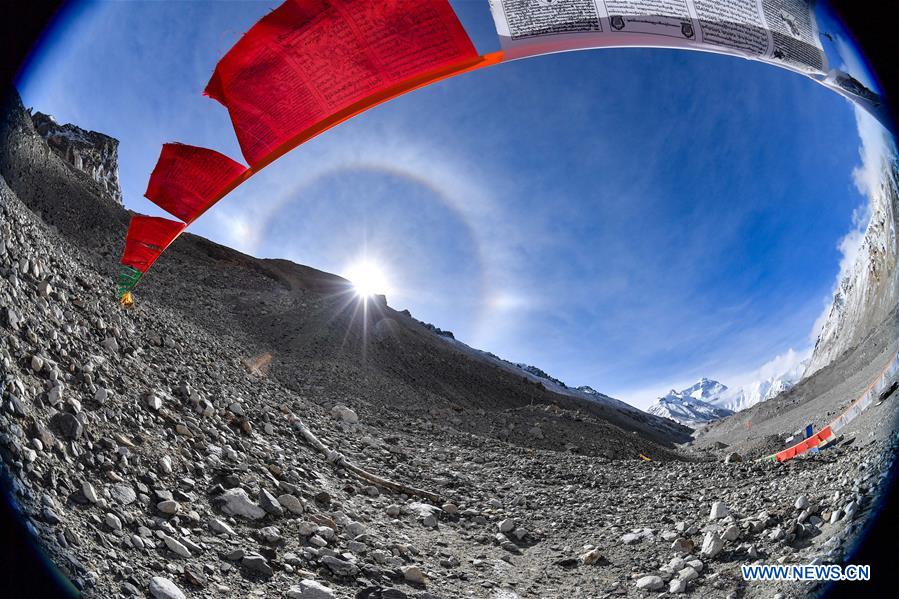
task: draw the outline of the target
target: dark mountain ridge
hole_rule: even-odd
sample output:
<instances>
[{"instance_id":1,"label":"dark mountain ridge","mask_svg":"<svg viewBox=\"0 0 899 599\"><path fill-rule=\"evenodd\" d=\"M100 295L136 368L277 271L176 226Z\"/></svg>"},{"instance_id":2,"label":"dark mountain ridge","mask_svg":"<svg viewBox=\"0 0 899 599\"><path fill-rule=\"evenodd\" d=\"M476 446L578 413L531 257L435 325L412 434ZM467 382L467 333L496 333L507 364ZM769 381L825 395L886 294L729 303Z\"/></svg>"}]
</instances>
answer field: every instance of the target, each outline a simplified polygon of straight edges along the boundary
<instances>
[{"instance_id":1,"label":"dark mountain ridge","mask_svg":"<svg viewBox=\"0 0 899 599\"><path fill-rule=\"evenodd\" d=\"M526 376L460 350L415 319L377 300L364 307L343 278L283 260L257 259L189 233L179 237L137 289L138 303L151 300L175 309L208 330L239 339L247 348L247 358L270 353L269 374L290 388L327 402L321 391L347 397L384 418L400 419L423 416L453 420L453 415L467 410L482 417L457 419L468 432L490 435L519 444L546 447L567 447L611 457L635 457L640 453L672 458L675 444L688 440L689 429L645 413L553 391ZM112 283L130 215L92 178L63 160L43 139L14 93L0 125L0 174L23 202L72 242L94 255L99 268L110 276L110 301L114 301Z\"/></svg>"}]
</instances>

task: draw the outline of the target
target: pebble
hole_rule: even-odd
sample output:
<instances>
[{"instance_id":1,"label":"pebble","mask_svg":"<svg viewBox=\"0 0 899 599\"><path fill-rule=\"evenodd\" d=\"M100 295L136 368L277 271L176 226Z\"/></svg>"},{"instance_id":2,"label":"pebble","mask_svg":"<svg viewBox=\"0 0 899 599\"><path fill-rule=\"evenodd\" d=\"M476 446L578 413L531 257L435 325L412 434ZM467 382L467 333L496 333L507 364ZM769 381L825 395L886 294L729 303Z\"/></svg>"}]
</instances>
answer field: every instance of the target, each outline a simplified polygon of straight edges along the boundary
<instances>
[{"instance_id":1,"label":"pebble","mask_svg":"<svg viewBox=\"0 0 899 599\"><path fill-rule=\"evenodd\" d=\"M155 599L185 599L185 594L170 580L166 578L157 576L151 579L149 585L149 594Z\"/></svg>"},{"instance_id":2,"label":"pebble","mask_svg":"<svg viewBox=\"0 0 899 599\"><path fill-rule=\"evenodd\" d=\"M426 580L426 576L418 566L412 565L402 567L401 570L405 579L410 582L417 584L424 584Z\"/></svg>"},{"instance_id":3,"label":"pebble","mask_svg":"<svg viewBox=\"0 0 899 599\"><path fill-rule=\"evenodd\" d=\"M600 552L599 548L595 548L583 554L580 558L581 562L585 565L592 565L596 564L603 559L603 555Z\"/></svg>"},{"instance_id":4,"label":"pebble","mask_svg":"<svg viewBox=\"0 0 899 599\"><path fill-rule=\"evenodd\" d=\"M209 524L209 529L218 534L223 534L231 536L235 535L235 531L226 523L218 519L213 518Z\"/></svg>"},{"instance_id":5,"label":"pebble","mask_svg":"<svg viewBox=\"0 0 899 599\"><path fill-rule=\"evenodd\" d=\"M301 500L295 496L290 494L282 494L277 499L278 503L284 508L294 515L302 515L304 512L304 508Z\"/></svg>"},{"instance_id":6,"label":"pebble","mask_svg":"<svg viewBox=\"0 0 899 599\"><path fill-rule=\"evenodd\" d=\"M723 518L730 514L728 507L722 502L718 501L712 503L709 520L714 520L718 519Z\"/></svg>"},{"instance_id":7,"label":"pebble","mask_svg":"<svg viewBox=\"0 0 899 599\"><path fill-rule=\"evenodd\" d=\"M724 541L716 532L708 532L705 537L701 549L701 555L709 558L713 558L719 554L722 550L724 545Z\"/></svg>"},{"instance_id":8,"label":"pebble","mask_svg":"<svg viewBox=\"0 0 899 599\"><path fill-rule=\"evenodd\" d=\"M57 412L50 420L50 424L59 435L69 441L77 441L82 435L83 431L83 427L80 421L72 414L63 412Z\"/></svg>"},{"instance_id":9,"label":"pebble","mask_svg":"<svg viewBox=\"0 0 899 599\"><path fill-rule=\"evenodd\" d=\"M268 562L262 555L251 554L250 555L244 556L241 562L242 567L253 573L266 577L270 577L274 575L274 572Z\"/></svg>"},{"instance_id":10,"label":"pebble","mask_svg":"<svg viewBox=\"0 0 899 599\"><path fill-rule=\"evenodd\" d=\"M686 592L687 585L687 581L680 578L675 578L670 581L669 586L669 592L673 594L682 593Z\"/></svg>"},{"instance_id":11,"label":"pebble","mask_svg":"<svg viewBox=\"0 0 899 599\"><path fill-rule=\"evenodd\" d=\"M118 531L122 530L122 524L120 519L116 515L111 513L107 513L104 518L104 521L107 526L114 531Z\"/></svg>"},{"instance_id":12,"label":"pebble","mask_svg":"<svg viewBox=\"0 0 899 599\"><path fill-rule=\"evenodd\" d=\"M333 591L315 580L307 579L300 582L298 586L291 587L287 593L288 599L334 599L335 596Z\"/></svg>"},{"instance_id":13,"label":"pebble","mask_svg":"<svg viewBox=\"0 0 899 599\"><path fill-rule=\"evenodd\" d=\"M263 488L259 493L259 501L260 505L267 513L277 517L283 516L284 509L277 500L270 492Z\"/></svg>"},{"instance_id":14,"label":"pebble","mask_svg":"<svg viewBox=\"0 0 899 599\"><path fill-rule=\"evenodd\" d=\"M656 591L664 588L664 583L661 577L654 575L648 575L638 579L636 582L636 588L641 590L650 591Z\"/></svg>"},{"instance_id":15,"label":"pebble","mask_svg":"<svg viewBox=\"0 0 899 599\"><path fill-rule=\"evenodd\" d=\"M94 401L102 405L107 401L109 396L109 392L107 388L99 387L93 397Z\"/></svg>"},{"instance_id":16,"label":"pebble","mask_svg":"<svg viewBox=\"0 0 899 599\"><path fill-rule=\"evenodd\" d=\"M673 550L683 554L687 554L691 553L694 549L694 543L691 539L684 537L679 537L673 542L671 547Z\"/></svg>"},{"instance_id":17,"label":"pebble","mask_svg":"<svg viewBox=\"0 0 899 599\"><path fill-rule=\"evenodd\" d=\"M165 535L163 541L170 551L182 557L187 558L191 557L191 554L185 545L172 537Z\"/></svg>"},{"instance_id":18,"label":"pebble","mask_svg":"<svg viewBox=\"0 0 899 599\"><path fill-rule=\"evenodd\" d=\"M740 454L735 452L731 452L726 456L725 461L726 464L741 463L743 460ZM676 592L682 592L681 590Z\"/></svg>"},{"instance_id":19,"label":"pebble","mask_svg":"<svg viewBox=\"0 0 899 599\"><path fill-rule=\"evenodd\" d=\"M180 504L173 500L163 500L165 501L158 502L156 506L159 511L164 514L171 516L175 515L179 512L180 508Z\"/></svg>"},{"instance_id":20,"label":"pebble","mask_svg":"<svg viewBox=\"0 0 899 599\"><path fill-rule=\"evenodd\" d=\"M355 575L358 571L358 567L350 562L331 556L326 556L322 559L322 563L332 571L337 576L347 577Z\"/></svg>"},{"instance_id":21,"label":"pebble","mask_svg":"<svg viewBox=\"0 0 899 599\"><path fill-rule=\"evenodd\" d=\"M82 493L89 502L94 504L98 502L98 497L95 489L91 483L85 480L82 484Z\"/></svg>"},{"instance_id":22,"label":"pebble","mask_svg":"<svg viewBox=\"0 0 899 599\"><path fill-rule=\"evenodd\" d=\"M151 410L158 411L162 406L162 399L157 395L152 393L147 395L146 400L146 404Z\"/></svg>"},{"instance_id":23,"label":"pebble","mask_svg":"<svg viewBox=\"0 0 899 599\"><path fill-rule=\"evenodd\" d=\"M740 531L739 527L735 525L731 525L723 532L722 536L725 541L734 541L738 539L740 535Z\"/></svg>"},{"instance_id":24,"label":"pebble","mask_svg":"<svg viewBox=\"0 0 899 599\"><path fill-rule=\"evenodd\" d=\"M228 515L241 517L253 520L258 520L266 516L266 512L261 507L251 501L246 491L240 488L236 488L227 490L214 500L219 504L221 510Z\"/></svg>"},{"instance_id":25,"label":"pebble","mask_svg":"<svg viewBox=\"0 0 899 599\"><path fill-rule=\"evenodd\" d=\"M123 506L132 504L137 498L137 494L132 486L125 484L114 484L109 488L110 496L118 503Z\"/></svg>"},{"instance_id":26,"label":"pebble","mask_svg":"<svg viewBox=\"0 0 899 599\"><path fill-rule=\"evenodd\" d=\"M336 419L351 424L359 423L359 418L356 412L344 405L338 404L331 409L331 415Z\"/></svg>"}]
</instances>

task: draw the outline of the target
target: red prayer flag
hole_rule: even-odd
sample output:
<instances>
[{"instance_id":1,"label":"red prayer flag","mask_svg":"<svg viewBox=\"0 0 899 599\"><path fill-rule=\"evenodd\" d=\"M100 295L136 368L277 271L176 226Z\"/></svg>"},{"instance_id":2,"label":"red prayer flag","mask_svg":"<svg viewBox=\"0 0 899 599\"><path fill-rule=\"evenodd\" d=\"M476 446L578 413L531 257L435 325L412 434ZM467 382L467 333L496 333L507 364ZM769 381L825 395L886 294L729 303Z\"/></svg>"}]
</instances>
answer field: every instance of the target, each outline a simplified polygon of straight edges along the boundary
<instances>
[{"instance_id":1,"label":"red prayer flag","mask_svg":"<svg viewBox=\"0 0 899 599\"><path fill-rule=\"evenodd\" d=\"M159 217L152 217L140 215L134 215L131 220L126 239L125 248L121 264L132 267L142 273L146 272L159 256L181 232L187 226L183 223Z\"/></svg>"},{"instance_id":2,"label":"red prayer flag","mask_svg":"<svg viewBox=\"0 0 899 599\"><path fill-rule=\"evenodd\" d=\"M447 0L288 0L253 26L218 64L205 92L228 108L244 157L253 168L272 160L275 152L325 123L334 124L353 113L378 103L380 96L395 94L440 77L443 70L463 67L478 60L476 51Z\"/></svg>"},{"instance_id":3,"label":"red prayer flag","mask_svg":"<svg viewBox=\"0 0 899 599\"><path fill-rule=\"evenodd\" d=\"M145 197L171 214L190 224L231 189L237 181L247 170L244 166L216 151L204 148L182 144L170 143L163 146L159 159L151 175Z\"/></svg>"}]
</instances>

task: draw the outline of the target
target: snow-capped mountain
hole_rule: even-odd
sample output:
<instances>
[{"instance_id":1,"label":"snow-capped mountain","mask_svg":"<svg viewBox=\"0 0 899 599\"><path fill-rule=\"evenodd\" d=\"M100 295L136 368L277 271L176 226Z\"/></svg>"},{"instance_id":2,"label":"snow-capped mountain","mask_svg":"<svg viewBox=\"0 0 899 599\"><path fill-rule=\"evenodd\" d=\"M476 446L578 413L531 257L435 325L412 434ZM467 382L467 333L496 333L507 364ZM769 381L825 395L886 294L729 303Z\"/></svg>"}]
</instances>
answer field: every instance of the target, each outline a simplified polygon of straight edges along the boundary
<instances>
[{"instance_id":1,"label":"snow-capped mountain","mask_svg":"<svg viewBox=\"0 0 899 599\"><path fill-rule=\"evenodd\" d=\"M722 393L726 393L728 388L719 382L704 378L695 384L681 391L672 390L647 409L649 413L667 418L688 426L695 426L734 414L732 410L711 404L711 401L717 399Z\"/></svg>"},{"instance_id":2,"label":"snow-capped mountain","mask_svg":"<svg viewBox=\"0 0 899 599\"><path fill-rule=\"evenodd\" d=\"M765 379L760 379L737 388L731 389L717 381L704 378L693 385L681 391L673 390L659 399L646 410L653 414L671 419L688 426L695 426L728 416L734 413L751 407L763 401L767 401L788 390L800 380L808 364L807 359L797 364L785 372Z\"/></svg>"},{"instance_id":3,"label":"snow-capped mountain","mask_svg":"<svg viewBox=\"0 0 899 599\"><path fill-rule=\"evenodd\" d=\"M709 402L719 397L728 390L728 387L717 381L705 378L701 378L697 383L681 392L695 399Z\"/></svg>"}]
</instances>

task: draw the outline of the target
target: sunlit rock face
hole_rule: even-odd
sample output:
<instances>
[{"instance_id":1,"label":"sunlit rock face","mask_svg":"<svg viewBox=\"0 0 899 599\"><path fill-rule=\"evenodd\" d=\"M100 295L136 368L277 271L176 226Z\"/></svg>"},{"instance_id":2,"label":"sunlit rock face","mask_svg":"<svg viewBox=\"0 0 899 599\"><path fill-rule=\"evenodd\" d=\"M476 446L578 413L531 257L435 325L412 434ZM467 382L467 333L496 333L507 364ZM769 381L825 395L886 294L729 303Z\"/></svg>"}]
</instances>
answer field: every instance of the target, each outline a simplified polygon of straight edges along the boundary
<instances>
[{"instance_id":1,"label":"sunlit rock face","mask_svg":"<svg viewBox=\"0 0 899 599\"><path fill-rule=\"evenodd\" d=\"M839 283L828 315L823 325L805 376L808 376L831 363L845 351L857 345L891 314L899 302L899 272L896 267L899 254L896 231L899 220L899 160L893 150L888 150L881 157L879 186L870 190L870 219L855 260Z\"/></svg>"},{"instance_id":2,"label":"sunlit rock face","mask_svg":"<svg viewBox=\"0 0 899 599\"><path fill-rule=\"evenodd\" d=\"M102 190L120 204L124 203L119 181L118 160L118 140L97 132L85 130L71 124L60 125L52 116L40 112L36 112L31 115L36 130L47 142L51 149L68 163L89 176L98 183Z\"/></svg>"}]
</instances>

